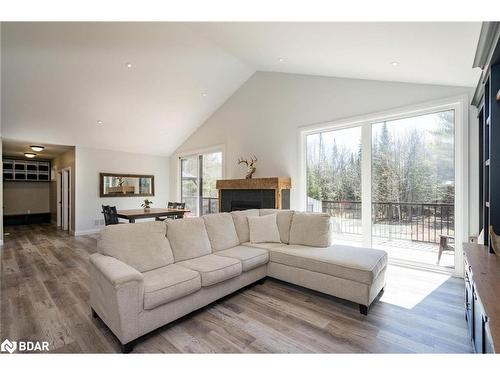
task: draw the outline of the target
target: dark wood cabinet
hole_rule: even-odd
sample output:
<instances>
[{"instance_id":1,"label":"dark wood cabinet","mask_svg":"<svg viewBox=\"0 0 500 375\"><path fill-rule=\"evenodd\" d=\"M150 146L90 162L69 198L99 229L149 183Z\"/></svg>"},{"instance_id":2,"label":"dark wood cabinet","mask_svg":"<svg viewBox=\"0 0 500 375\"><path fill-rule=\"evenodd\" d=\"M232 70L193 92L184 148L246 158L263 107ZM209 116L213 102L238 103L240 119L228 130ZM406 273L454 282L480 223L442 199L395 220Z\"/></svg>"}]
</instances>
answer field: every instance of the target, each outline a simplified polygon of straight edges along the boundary
<instances>
[{"instance_id":1,"label":"dark wood cabinet","mask_svg":"<svg viewBox=\"0 0 500 375\"><path fill-rule=\"evenodd\" d=\"M472 338L474 347L476 353L484 353L484 334L485 324L484 324L487 319L484 313L484 309L478 296L474 290L473 293L473 305L472 309L473 323L473 334Z\"/></svg>"},{"instance_id":2,"label":"dark wood cabinet","mask_svg":"<svg viewBox=\"0 0 500 375\"><path fill-rule=\"evenodd\" d=\"M489 253L488 248L483 245L468 243L464 243L464 266L465 302L464 307L465 311L465 315L472 344L476 353L496 353L496 348L500 348L500 307L497 302L500 300L500 290L489 285L500 285L500 261L497 255Z\"/></svg>"},{"instance_id":3,"label":"dark wood cabinet","mask_svg":"<svg viewBox=\"0 0 500 375\"><path fill-rule=\"evenodd\" d=\"M469 335L472 339L473 335L473 329L474 325L473 320L473 291L470 273L466 265L465 275L464 280L465 278L465 318L468 325Z\"/></svg>"}]
</instances>

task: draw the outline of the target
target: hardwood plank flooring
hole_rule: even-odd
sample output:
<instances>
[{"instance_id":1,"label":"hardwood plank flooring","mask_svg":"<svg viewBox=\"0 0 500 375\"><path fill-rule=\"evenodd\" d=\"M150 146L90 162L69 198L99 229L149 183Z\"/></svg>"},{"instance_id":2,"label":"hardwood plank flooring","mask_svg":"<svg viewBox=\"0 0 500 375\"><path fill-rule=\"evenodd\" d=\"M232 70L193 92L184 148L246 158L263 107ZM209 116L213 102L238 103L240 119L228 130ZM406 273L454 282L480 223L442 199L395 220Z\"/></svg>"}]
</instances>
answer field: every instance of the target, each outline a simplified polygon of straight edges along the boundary
<instances>
[{"instance_id":1,"label":"hardwood plank flooring","mask_svg":"<svg viewBox=\"0 0 500 375\"><path fill-rule=\"evenodd\" d=\"M360 315L356 304L272 279L268 279L263 285L254 285L155 332L135 347L134 352L141 353L466 353L472 352L464 318L463 303L463 280L428 272L390 266L385 294L371 309L368 316ZM92 318L90 313L87 265L89 254L95 252L98 235L73 237L48 225L6 227L5 243L1 250L0 291L1 295L0 340L48 340L51 353L108 353L119 352L119 342L101 320Z\"/></svg>"}]
</instances>

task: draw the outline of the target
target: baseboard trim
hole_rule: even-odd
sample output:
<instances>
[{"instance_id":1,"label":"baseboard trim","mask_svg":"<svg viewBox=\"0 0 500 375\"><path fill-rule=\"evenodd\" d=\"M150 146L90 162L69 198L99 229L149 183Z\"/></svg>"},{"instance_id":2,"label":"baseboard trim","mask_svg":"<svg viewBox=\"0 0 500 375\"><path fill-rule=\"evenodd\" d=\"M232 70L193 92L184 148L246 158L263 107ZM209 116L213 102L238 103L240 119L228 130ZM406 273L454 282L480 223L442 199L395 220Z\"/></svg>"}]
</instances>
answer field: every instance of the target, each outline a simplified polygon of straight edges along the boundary
<instances>
[{"instance_id":1,"label":"baseboard trim","mask_svg":"<svg viewBox=\"0 0 500 375\"><path fill-rule=\"evenodd\" d=\"M100 232L102 228L97 228L95 229L90 229L86 230L74 231L71 233L75 236L80 236L87 235L96 234Z\"/></svg>"}]
</instances>

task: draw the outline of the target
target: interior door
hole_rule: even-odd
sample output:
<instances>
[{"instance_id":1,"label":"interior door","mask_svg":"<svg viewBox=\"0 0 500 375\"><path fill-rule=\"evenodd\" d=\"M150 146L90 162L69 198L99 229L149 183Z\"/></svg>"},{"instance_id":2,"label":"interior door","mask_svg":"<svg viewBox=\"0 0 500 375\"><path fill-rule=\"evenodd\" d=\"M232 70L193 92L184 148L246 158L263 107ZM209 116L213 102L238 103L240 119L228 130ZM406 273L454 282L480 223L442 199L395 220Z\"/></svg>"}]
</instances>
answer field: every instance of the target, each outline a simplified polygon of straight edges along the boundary
<instances>
[{"instance_id":1,"label":"interior door","mask_svg":"<svg viewBox=\"0 0 500 375\"><path fill-rule=\"evenodd\" d=\"M62 227L62 172L57 172L56 181L57 201L57 216L56 214L57 226L58 228Z\"/></svg>"},{"instance_id":2,"label":"interior door","mask_svg":"<svg viewBox=\"0 0 500 375\"><path fill-rule=\"evenodd\" d=\"M67 170L63 170L62 177L62 229L65 230L69 230L69 171Z\"/></svg>"}]
</instances>

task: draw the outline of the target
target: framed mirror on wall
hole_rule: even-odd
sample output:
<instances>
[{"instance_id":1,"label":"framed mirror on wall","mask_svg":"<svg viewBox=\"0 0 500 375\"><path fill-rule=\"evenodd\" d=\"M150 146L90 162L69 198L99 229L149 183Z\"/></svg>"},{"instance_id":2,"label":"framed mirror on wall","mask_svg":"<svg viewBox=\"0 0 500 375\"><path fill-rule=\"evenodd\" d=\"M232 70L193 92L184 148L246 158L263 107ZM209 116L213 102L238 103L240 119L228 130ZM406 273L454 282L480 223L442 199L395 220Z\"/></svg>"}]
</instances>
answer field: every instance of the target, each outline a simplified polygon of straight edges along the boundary
<instances>
[{"instance_id":1,"label":"framed mirror on wall","mask_svg":"<svg viewBox=\"0 0 500 375\"><path fill-rule=\"evenodd\" d=\"M109 173L100 173L100 184L99 182L100 197L133 197L154 196L154 175L121 174Z\"/></svg>"}]
</instances>

